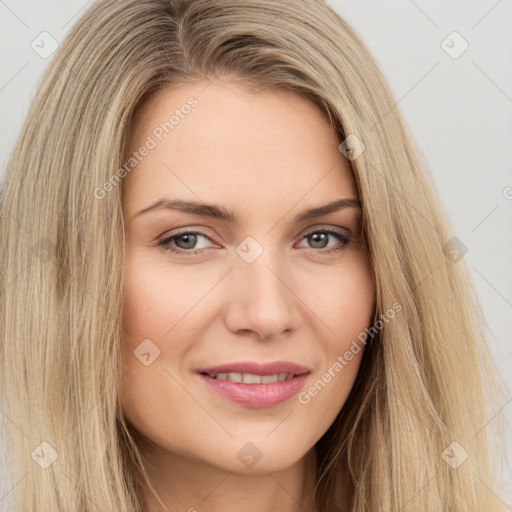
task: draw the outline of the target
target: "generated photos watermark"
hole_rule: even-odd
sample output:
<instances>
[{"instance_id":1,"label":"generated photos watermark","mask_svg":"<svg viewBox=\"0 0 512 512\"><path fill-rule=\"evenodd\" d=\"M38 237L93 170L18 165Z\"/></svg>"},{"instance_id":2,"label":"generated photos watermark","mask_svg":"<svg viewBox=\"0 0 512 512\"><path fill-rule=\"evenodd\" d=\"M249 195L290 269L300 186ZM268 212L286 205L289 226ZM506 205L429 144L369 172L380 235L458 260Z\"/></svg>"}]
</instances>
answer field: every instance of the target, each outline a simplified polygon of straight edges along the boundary
<instances>
[{"instance_id":1,"label":"generated photos watermark","mask_svg":"<svg viewBox=\"0 0 512 512\"><path fill-rule=\"evenodd\" d=\"M349 348L343 354L338 356L336 360L308 389L298 394L298 401L302 404L308 404L312 398L318 395L332 379L336 377L362 349L368 342L368 337L372 338L376 334L402 310L402 305L396 301L385 313L380 315L379 319L371 327L367 328L357 336L357 340L353 340Z\"/></svg>"},{"instance_id":2,"label":"generated photos watermark","mask_svg":"<svg viewBox=\"0 0 512 512\"><path fill-rule=\"evenodd\" d=\"M198 104L197 98L189 97L185 103L175 110L168 120L162 122L152 130L151 134L147 136L145 141L128 159L102 186L94 189L94 197L99 200L104 199L109 192L120 183L123 178L128 174L163 140L165 136L169 134Z\"/></svg>"}]
</instances>

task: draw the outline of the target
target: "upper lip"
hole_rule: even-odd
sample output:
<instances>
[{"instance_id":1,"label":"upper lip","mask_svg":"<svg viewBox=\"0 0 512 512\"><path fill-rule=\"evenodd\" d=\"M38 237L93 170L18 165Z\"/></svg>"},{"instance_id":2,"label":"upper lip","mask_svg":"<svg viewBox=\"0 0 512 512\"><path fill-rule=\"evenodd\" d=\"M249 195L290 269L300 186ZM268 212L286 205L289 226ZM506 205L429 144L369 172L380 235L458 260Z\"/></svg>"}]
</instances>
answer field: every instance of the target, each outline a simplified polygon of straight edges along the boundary
<instances>
[{"instance_id":1,"label":"upper lip","mask_svg":"<svg viewBox=\"0 0 512 512\"><path fill-rule=\"evenodd\" d=\"M299 375L311 372L307 367L296 363L285 361L258 362L252 361L243 361L241 362L235 362L224 364L218 366L201 368L196 370L197 373L219 374L220 373L236 373L260 375L271 375L283 373Z\"/></svg>"}]
</instances>

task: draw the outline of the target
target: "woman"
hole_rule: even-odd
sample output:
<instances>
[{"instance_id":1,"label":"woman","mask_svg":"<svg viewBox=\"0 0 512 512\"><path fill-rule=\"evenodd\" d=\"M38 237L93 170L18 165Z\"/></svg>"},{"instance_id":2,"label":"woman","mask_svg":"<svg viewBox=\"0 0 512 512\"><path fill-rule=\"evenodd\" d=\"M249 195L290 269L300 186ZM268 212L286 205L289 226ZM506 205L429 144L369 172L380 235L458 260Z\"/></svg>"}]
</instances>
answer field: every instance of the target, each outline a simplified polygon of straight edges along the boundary
<instances>
[{"instance_id":1,"label":"woman","mask_svg":"<svg viewBox=\"0 0 512 512\"><path fill-rule=\"evenodd\" d=\"M19 511L275 510L295 511L505 511L494 480L488 443L497 378L485 345L484 324L464 262L452 257L454 238L429 176L384 78L362 41L339 15L321 1L109 0L93 4L67 36L46 72L10 160L2 196L1 236L2 406Z\"/></svg>"}]
</instances>

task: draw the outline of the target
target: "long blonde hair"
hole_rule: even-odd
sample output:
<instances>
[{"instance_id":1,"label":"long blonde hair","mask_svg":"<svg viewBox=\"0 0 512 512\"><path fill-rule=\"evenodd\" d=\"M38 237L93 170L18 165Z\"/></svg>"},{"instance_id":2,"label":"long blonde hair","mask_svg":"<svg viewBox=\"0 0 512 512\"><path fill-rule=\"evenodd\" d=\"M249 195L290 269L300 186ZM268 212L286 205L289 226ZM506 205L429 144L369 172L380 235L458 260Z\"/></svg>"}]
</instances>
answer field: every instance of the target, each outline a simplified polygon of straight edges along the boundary
<instances>
[{"instance_id":1,"label":"long blonde hair","mask_svg":"<svg viewBox=\"0 0 512 512\"><path fill-rule=\"evenodd\" d=\"M382 74L363 41L337 12L319 0L107 0L93 3L65 38L43 77L6 170L1 199L0 292L2 422L13 479L17 512L97 511L140 512L142 485L149 485L136 439L127 427L118 400L118 385L124 377L120 363L121 317L123 294L124 231L120 186L113 186L100 199L95 192L121 168L136 109L159 88L225 76L239 79L254 90L287 89L307 98L323 111L342 143L351 134L364 144L364 152L349 161L363 209L364 228L376 286L377 315L398 302L403 309L369 341L355 385L339 416L317 444L319 468L315 494L318 511L494 512L499 504L489 441L500 383L486 346L486 327L464 260L452 257L453 235L427 169Z\"/></svg>"}]
</instances>

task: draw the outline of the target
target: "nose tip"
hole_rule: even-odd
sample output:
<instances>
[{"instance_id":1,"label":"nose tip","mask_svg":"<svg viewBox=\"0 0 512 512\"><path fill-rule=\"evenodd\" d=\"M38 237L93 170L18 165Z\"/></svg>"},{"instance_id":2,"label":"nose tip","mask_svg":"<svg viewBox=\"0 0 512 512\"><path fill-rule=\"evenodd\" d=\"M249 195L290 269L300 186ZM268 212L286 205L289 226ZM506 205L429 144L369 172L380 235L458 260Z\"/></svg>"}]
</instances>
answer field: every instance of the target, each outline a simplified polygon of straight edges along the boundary
<instances>
[{"instance_id":1,"label":"nose tip","mask_svg":"<svg viewBox=\"0 0 512 512\"><path fill-rule=\"evenodd\" d=\"M242 254L236 263L231 278L234 284L234 293L230 302L226 317L226 324L231 331L250 331L256 333L262 340L288 333L298 326L299 317L296 305L296 298L290 286L286 281L290 279L280 259L272 256L269 251L264 251L260 244L256 245L255 241L247 240L239 246Z\"/></svg>"}]
</instances>

